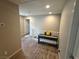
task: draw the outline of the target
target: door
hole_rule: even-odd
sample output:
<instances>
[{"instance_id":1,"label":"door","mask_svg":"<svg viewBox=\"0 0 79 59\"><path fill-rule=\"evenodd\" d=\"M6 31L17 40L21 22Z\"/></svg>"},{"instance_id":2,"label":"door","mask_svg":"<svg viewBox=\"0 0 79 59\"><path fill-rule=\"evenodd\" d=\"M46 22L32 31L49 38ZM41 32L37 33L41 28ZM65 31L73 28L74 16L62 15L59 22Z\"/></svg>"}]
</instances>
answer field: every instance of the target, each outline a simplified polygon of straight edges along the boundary
<instances>
[{"instance_id":1,"label":"door","mask_svg":"<svg viewBox=\"0 0 79 59\"><path fill-rule=\"evenodd\" d=\"M71 36L74 35L71 39L69 43L68 51L67 55L67 59L79 59L79 23L78 21L78 26L76 26L75 30Z\"/></svg>"},{"instance_id":2,"label":"door","mask_svg":"<svg viewBox=\"0 0 79 59\"><path fill-rule=\"evenodd\" d=\"M25 19L24 22L24 33L25 35L29 34L30 30L30 28L29 19Z\"/></svg>"},{"instance_id":3,"label":"door","mask_svg":"<svg viewBox=\"0 0 79 59\"><path fill-rule=\"evenodd\" d=\"M76 2L76 4L74 12L73 21L71 29L70 38L67 50L67 57L66 55L67 58L65 59L77 59L78 58L79 59L79 56L76 55L79 55L79 45L78 47L79 43L79 0L75 0Z\"/></svg>"},{"instance_id":4,"label":"door","mask_svg":"<svg viewBox=\"0 0 79 59\"><path fill-rule=\"evenodd\" d=\"M28 19L27 18L26 22L27 34L30 34L30 20Z\"/></svg>"},{"instance_id":5,"label":"door","mask_svg":"<svg viewBox=\"0 0 79 59\"><path fill-rule=\"evenodd\" d=\"M78 28L78 32L77 33L76 40L74 48L73 55L74 59L79 59L79 26ZM73 44L74 44L74 43L73 42Z\"/></svg>"}]
</instances>

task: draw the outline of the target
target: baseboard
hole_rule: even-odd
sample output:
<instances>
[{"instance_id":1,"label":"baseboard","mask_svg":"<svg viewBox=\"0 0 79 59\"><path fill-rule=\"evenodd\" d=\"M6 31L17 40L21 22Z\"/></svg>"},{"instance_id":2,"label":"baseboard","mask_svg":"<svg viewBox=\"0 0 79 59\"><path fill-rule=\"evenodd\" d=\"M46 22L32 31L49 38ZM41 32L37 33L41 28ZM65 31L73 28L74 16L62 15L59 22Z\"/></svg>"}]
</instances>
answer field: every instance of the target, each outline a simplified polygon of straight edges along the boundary
<instances>
[{"instance_id":1,"label":"baseboard","mask_svg":"<svg viewBox=\"0 0 79 59\"><path fill-rule=\"evenodd\" d=\"M18 52L22 50L21 48L16 51L11 55L6 59L9 59L13 56L17 54Z\"/></svg>"},{"instance_id":2,"label":"baseboard","mask_svg":"<svg viewBox=\"0 0 79 59\"><path fill-rule=\"evenodd\" d=\"M0 56L0 59L7 59L7 57L5 56Z\"/></svg>"}]
</instances>

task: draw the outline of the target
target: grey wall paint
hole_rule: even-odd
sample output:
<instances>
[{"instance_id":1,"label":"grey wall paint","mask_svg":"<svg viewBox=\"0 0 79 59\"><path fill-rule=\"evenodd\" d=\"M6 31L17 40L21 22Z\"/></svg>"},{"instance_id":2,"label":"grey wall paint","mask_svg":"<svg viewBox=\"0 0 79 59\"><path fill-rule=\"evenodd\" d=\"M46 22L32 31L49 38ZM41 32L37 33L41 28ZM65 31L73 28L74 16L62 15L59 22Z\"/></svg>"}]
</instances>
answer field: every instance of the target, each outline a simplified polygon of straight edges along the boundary
<instances>
[{"instance_id":1,"label":"grey wall paint","mask_svg":"<svg viewBox=\"0 0 79 59\"><path fill-rule=\"evenodd\" d=\"M74 1L76 0L68 0L63 10L61 18L60 27L60 31L59 42L60 46L59 44L60 54L60 59L66 59L67 55L66 57L67 54L67 51L70 38L71 29L73 20L74 12L73 13L74 9Z\"/></svg>"},{"instance_id":2,"label":"grey wall paint","mask_svg":"<svg viewBox=\"0 0 79 59\"><path fill-rule=\"evenodd\" d=\"M60 15L43 15L41 16L31 16L30 25L30 34L33 35L37 36L39 33L44 33L46 31L52 31L59 32L60 22ZM27 16L27 18L28 18L28 17Z\"/></svg>"},{"instance_id":3,"label":"grey wall paint","mask_svg":"<svg viewBox=\"0 0 79 59\"><path fill-rule=\"evenodd\" d=\"M7 1L8 0L0 0L0 23L4 23L4 26L0 26L0 57L5 56L9 57L7 56L9 56L13 53L20 48L20 28L19 24L20 26L19 22L20 23L19 19L19 15L18 6L12 3ZM7 55L4 54L5 51L7 51Z\"/></svg>"}]
</instances>

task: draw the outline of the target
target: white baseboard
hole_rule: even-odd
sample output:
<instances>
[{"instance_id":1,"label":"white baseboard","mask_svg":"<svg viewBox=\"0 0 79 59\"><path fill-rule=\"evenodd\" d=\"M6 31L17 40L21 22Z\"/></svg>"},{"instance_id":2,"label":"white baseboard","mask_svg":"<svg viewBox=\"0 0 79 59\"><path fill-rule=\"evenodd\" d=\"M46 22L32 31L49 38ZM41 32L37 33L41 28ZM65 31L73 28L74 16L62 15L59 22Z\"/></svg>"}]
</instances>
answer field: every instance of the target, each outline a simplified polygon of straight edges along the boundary
<instances>
[{"instance_id":1,"label":"white baseboard","mask_svg":"<svg viewBox=\"0 0 79 59\"><path fill-rule=\"evenodd\" d=\"M5 56L0 56L0 59L7 59L7 57Z\"/></svg>"},{"instance_id":2,"label":"white baseboard","mask_svg":"<svg viewBox=\"0 0 79 59\"><path fill-rule=\"evenodd\" d=\"M21 48L16 51L11 55L6 59L10 59L12 56L16 55L20 50L21 52Z\"/></svg>"}]
</instances>

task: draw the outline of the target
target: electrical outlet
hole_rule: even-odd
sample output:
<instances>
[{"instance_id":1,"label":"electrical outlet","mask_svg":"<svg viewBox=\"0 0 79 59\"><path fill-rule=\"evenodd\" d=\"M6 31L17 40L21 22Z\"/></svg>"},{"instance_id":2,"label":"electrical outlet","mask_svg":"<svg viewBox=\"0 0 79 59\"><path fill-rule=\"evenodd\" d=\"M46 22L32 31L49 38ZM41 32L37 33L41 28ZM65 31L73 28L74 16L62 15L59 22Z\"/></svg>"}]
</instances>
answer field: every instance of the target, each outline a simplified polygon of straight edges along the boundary
<instances>
[{"instance_id":1,"label":"electrical outlet","mask_svg":"<svg viewBox=\"0 0 79 59\"><path fill-rule=\"evenodd\" d=\"M4 55L7 55L9 53L6 51L4 51Z\"/></svg>"}]
</instances>

